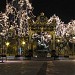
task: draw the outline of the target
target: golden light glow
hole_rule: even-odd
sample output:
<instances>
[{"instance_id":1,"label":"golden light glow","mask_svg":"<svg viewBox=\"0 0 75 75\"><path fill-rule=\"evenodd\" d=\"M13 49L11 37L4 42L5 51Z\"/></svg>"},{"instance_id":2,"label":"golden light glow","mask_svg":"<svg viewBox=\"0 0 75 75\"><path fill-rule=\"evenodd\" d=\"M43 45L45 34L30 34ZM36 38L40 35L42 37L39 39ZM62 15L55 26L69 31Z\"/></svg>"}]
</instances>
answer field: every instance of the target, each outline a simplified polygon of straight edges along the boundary
<instances>
[{"instance_id":1,"label":"golden light glow","mask_svg":"<svg viewBox=\"0 0 75 75\"><path fill-rule=\"evenodd\" d=\"M75 37L72 38L75 39Z\"/></svg>"},{"instance_id":2,"label":"golden light glow","mask_svg":"<svg viewBox=\"0 0 75 75\"><path fill-rule=\"evenodd\" d=\"M22 44L25 45L26 44L25 41L22 41Z\"/></svg>"},{"instance_id":3,"label":"golden light glow","mask_svg":"<svg viewBox=\"0 0 75 75\"><path fill-rule=\"evenodd\" d=\"M6 46L9 46L11 44L8 42L6 42Z\"/></svg>"},{"instance_id":4,"label":"golden light glow","mask_svg":"<svg viewBox=\"0 0 75 75\"><path fill-rule=\"evenodd\" d=\"M58 42L60 42L59 38L57 41Z\"/></svg>"}]
</instances>

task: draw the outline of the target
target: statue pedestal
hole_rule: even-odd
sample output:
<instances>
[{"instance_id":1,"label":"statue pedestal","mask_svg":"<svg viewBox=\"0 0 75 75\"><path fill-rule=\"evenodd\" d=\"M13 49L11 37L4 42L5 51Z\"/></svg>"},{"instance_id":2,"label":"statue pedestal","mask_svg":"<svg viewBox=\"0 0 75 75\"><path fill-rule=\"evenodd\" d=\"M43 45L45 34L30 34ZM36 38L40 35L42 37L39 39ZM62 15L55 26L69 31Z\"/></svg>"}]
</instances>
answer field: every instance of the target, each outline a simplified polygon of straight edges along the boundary
<instances>
[{"instance_id":1,"label":"statue pedestal","mask_svg":"<svg viewBox=\"0 0 75 75\"><path fill-rule=\"evenodd\" d=\"M47 56L47 51L38 51L37 54L37 58L46 58Z\"/></svg>"}]
</instances>

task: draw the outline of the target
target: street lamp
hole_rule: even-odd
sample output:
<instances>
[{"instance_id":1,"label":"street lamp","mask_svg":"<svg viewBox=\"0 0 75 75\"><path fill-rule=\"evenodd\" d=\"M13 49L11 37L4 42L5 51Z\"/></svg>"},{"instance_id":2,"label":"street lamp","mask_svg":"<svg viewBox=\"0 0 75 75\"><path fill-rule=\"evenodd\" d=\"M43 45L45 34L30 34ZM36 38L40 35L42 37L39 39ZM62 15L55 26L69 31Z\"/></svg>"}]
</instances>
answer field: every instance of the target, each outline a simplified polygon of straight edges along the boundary
<instances>
[{"instance_id":1,"label":"street lamp","mask_svg":"<svg viewBox=\"0 0 75 75\"><path fill-rule=\"evenodd\" d=\"M57 42L59 43L60 41L58 38Z\"/></svg>"},{"instance_id":2,"label":"street lamp","mask_svg":"<svg viewBox=\"0 0 75 75\"><path fill-rule=\"evenodd\" d=\"M26 44L25 41L22 41L22 45L25 45Z\"/></svg>"},{"instance_id":3,"label":"street lamp","mask_svg":"<svg viewBox=\"0 0 75 75\"><path fill-rule=\"evenodd\" d=\"M24 47L26 43L24 40L22 42L23 50L24 51L20 51L20 54L21 56L21 52L25 53Z\"/></svg>"},{"instance_id":4,"label":"street lamp","mask_svg":"<svg viewBox=\"0 0 75 75\"><path fill-rule=\"evenodd\" d=\"M59 50L60 46L59 48L60 39L57 39L57 43L58 49L58 56L59 54Z\"/></svg>"},{"instance_id":5,"label":"street lamp","mask_svg":"<svg viewBox=\"0 0 75 75\"><path fill-rule=\"evenodd\" d=\"M8 49L8 47L10 44L10 42L7 42L5 43L7 47ZM7 53L7 49L6 50L6 55Z\"/></svg>"},{"instance_id":6,"label":"street lamp","mask_svg":"<svg viewBox=\"0 0 75 75\"><path fill-rule=\"evenodd\" d=\"M10 44L9 42L6 42L6 43L7 48Z\"/></svg>"}]
</instances>

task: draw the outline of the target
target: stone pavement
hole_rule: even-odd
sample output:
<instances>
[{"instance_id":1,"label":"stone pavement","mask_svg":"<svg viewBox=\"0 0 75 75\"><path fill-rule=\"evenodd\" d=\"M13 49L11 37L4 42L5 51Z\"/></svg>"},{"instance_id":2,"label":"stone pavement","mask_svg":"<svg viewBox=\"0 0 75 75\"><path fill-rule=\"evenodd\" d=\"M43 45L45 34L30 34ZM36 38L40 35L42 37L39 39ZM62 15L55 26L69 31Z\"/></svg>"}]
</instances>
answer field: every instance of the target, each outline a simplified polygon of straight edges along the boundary
<instances>
[{"instance_id":1,"label":"stone pavement","mask_svg":"<svg viewBox=\"0 0 75 75\"><path fill-rule=\"evenodd\" d=\"M52 61L47 63L47 65L46 74L44 75L75 75L75 60L58 60L60 61L55 60L57 61Z\"/></svg>"},{"instance_id":2,"label":"stone pavement","mask_svg":"<svg viewBox=\"0 0 75 75\"><path fill-rule=\"evenodd\" d=\"M24 61L5 61L4 63L0 63L0 75L75 75L75 60L58 60L44 61L39 61L28 60Z\"/></svg>"},{"instance_id":3,"label":"stone pavement","mask_svg":"<svg viewBox=\"0 0 75 75\"><path fill-rule=\"evenodd\" d=\"M0 75L37 75L40 69L43 64L43 62L39 62L38 64L38 62L30 61L7 61L3 63L0 63Z\"/></svg>"}]
</instances>

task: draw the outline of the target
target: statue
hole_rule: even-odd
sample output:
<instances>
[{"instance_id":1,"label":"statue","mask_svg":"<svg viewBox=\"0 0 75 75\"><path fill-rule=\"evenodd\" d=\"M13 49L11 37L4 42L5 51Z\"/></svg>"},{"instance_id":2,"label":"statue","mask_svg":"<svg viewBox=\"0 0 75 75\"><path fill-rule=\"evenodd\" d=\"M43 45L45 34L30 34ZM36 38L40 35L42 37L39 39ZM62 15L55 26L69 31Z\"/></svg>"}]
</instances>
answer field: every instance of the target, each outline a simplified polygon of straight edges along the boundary
<instances>
[{"instance_id":1,"label":"statue","mask_svg":"<svg viewBox=\"0 0 75 75\"><path fill-rule=\"evenodd\" d=\"M49 45L49 44L51 40L51 35L50 35L46 32L43 33L43 32L40 34L35 34L33 38L36 42L37 40L37 50L36 48L37 52L37 56L39 57L46 57L48 52L50 52ZM40 56L40 55L41 55L42 56Z\"/></svg>"}]
</instances>

